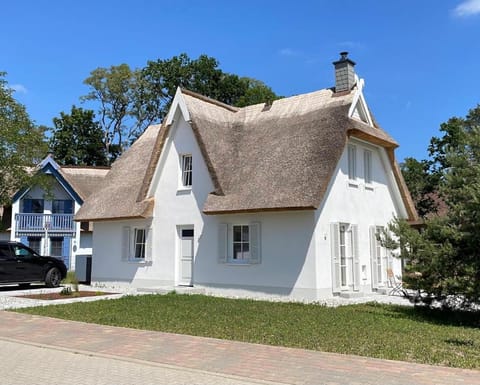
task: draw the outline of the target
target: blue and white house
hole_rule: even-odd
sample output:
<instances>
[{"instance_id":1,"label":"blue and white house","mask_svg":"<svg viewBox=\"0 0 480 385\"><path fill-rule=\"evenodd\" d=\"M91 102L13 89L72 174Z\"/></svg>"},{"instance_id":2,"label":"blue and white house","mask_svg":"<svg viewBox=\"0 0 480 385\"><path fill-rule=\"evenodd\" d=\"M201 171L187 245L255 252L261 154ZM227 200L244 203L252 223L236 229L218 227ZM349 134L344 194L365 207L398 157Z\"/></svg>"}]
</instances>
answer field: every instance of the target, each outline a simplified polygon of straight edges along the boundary
<instances>
[{"instance_id":1,"label":"blue and white house","mask_svg":"<svg viewBox=\"0 0 480 385\"><path fill-rule=\"evenodd\" d=\"M39 185L19 190L13 197L11 216L10 239L22 242L42 255L61 257L70 270L75 270L76 256L92 256L92 233L90 224L86 222L74 222L73 217L80 208L86 198L100 183L108 171L106 167L59 166L49 154L37 167L38 171L51 178L48 191Z\"/></svg>"}]
</instances>

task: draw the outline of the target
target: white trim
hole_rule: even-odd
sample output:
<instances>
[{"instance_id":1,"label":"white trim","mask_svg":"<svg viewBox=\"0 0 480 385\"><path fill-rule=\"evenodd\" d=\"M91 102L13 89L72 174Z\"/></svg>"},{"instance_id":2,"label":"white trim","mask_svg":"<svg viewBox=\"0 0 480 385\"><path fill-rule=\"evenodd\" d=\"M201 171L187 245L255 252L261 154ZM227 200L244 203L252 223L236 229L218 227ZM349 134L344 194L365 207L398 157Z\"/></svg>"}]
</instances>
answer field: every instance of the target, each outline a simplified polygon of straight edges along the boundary
<instances>
[{"instance_id":1,"label":"white trim","mask_svg":"<svg viewBox=\"0 0 480 385\"><path fill-rule=\"evenodd\" d=\"M365 99L363 95L363 88L365 84L364 79L359 79L357 74L355 75L356 87L355 93L350 106L348 113L348 118L353 118L355 111L358 108L364 114L367 122L365 123L373 127L373 121L371 116L369 112L368 106Z\"/></svg>"},{"instance_id":2,"label":"white trim","mask_svg":"<svg viewBox=\"0 0 480 385\"><path fill-rule=\"evenodd\" d=\"M180 110L185 120L188 122L191 120L190 117L188 109L182 94L180 86L179 88L178 86L168 114L166 120L166 124L169 125L173 123L177 110L177 108L180 108Z\"/></svg>"}]
</instances>

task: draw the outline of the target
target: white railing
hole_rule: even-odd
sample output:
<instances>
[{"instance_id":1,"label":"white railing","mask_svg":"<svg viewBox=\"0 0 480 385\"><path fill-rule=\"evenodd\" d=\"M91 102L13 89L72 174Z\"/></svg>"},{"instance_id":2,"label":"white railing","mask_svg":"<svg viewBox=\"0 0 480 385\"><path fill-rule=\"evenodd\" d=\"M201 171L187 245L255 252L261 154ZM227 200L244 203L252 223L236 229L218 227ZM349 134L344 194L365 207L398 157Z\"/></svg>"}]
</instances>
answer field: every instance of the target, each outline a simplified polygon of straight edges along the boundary
<instances>
[{"instance_id":1,"label":"white railing","mask_svg":"<svg viewBox=\"0 0 480 385\"><path fill-rule=\"evenodd\" d=\"M43 232L47 231L52 233L57 232L75 232L75 223L73 220L73 214L41 214L23 213L15 214L16 232Z\"/></svg>"}]
</instances>

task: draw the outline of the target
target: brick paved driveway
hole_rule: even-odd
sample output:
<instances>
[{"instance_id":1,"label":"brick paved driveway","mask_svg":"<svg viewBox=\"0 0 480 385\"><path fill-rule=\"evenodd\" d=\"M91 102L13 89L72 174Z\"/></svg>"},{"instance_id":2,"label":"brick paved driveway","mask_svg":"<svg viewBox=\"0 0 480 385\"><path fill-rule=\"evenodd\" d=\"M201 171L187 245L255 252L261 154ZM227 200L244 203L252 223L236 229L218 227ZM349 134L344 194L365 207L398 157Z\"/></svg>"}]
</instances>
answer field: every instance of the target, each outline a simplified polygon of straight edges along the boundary
<instances>
[{"instance_id":1,"label":"brick paved driveway","mask_svg":"<svg viewBox=\"0 0 480 385\"><path fill-rule=\"evenodd\" d=\"M457 384L480 385L480 371L458 369L375 359L361 357L245 343L165 333L138 330L68 321L50 318L0 311L0 338L49 346L76 352L107 357L116 357L123 360L143 361L235 376L255 380L264 380L279 384L352 385L380 384L385 385L452 385Z\"/></svg>"}]
</instances>

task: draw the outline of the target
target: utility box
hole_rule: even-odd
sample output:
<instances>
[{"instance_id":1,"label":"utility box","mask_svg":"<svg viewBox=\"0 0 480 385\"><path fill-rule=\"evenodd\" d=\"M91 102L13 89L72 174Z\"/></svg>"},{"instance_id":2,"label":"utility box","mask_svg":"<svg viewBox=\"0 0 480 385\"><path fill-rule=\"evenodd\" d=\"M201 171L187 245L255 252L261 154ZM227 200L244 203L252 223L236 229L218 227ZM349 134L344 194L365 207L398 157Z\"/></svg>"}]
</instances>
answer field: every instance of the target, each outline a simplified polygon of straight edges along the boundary
<instances>
[{"instance_id":1,"label":"utility box","mask_svg":"<svg viewBox=\"0 0 480 385\"><path fill-rule=\"evenodd\" d=\"M88 255L77 255L76 258L75 275L79 282L90 285L91 281L92 259L92 256Z\"/></svg>"}]
</instances>

